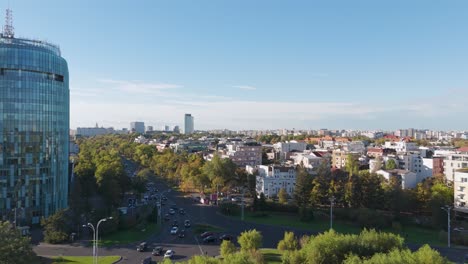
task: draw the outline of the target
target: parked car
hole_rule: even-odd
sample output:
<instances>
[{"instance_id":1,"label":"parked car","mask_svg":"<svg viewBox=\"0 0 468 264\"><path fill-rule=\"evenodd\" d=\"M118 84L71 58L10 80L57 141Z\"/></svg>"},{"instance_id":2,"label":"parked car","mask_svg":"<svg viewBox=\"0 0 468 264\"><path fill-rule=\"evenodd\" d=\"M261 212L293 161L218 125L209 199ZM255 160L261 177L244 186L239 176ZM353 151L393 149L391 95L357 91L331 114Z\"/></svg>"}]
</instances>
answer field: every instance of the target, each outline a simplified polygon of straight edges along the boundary
<instances>
[{"instance_id":1,"label":"parked car","mask_svg":"<svg viewBox=\"0 0 468 264\"><path fill-rule=\"evenodd\" d=\"M175 210L172 209L172 207L169 211L170 216L171 215L174 215L175 214Z\"/></svg>"},{"instance_id":2,"label":"parked car","mask_svg":"<svg viewBox=\"0 0 468 264\"><path fill-rule=\"evenodd\" d=\"M216 237L212 235L205 237L203 240L204 243L211 243L216 242Z\"/></svg>"},{"instance_id":3,"label":"parked car","mask_svg":"<svg viewBox=\"0 0 468 264\"><path fill-rule=\"evenodd\" d=\"M164 258L167 258L172 259L173 255L174 257L175 252L172 250L167 250L165 254L164 253Z\"/></svg>"},{"instance_id":4,"label":"parked car","mask_svg":"<svg viewBox=\"0 0 468 264\"><path fill-rule=\"evenodd\" d=\"M185 210L183 209L179 209L179 214L184 215L185 215Z\"/></svg>"},{"instance_id":5,"label":"parked car","mask_svg":"<svg viewBox=\"0 0 468 264\"><path fill-rule=\"evenodd\" d=\"M190 220L185 220L184 222L184 226L187 228L191 227L191 225Z\"/></svg>"},{"instance_id":6,"label":"parked car","mask_svg":"<svg viewBox=\"0 0 468 264\"><path fill-rule=\"evenodd\" d=\"M174 227L178 227L179 225L177 220L174 220L173 224L171 225Z\"/></svg>"},{"instance_id":7,"label":"parked car","mask_svg":"<svg viewBox=\"0 0 468 264\"><path fill-rule=\"evenodd\" d=\"M152 255L157 256L159 256L163 254L163 247L159 246L158 246L154 248L152 252Z\"/></svg>"},{"instance_id":8,"label":"parked car","mask_svg":"<svg viewBox=\"0 0 468 264\"><path fill-rule=\"evenodd\" d=\"M200 235L202 238L208 237L209 236L213 236L214 234L215 233L211 232L207 231L209 232L205 232Z\"/></svg>"},{"instance_id":9,"label":"parked car","mask_svg":"<svg viewBox=\"0 0 468 264\"><path fill-rule=\"evenodd\" d=\"M179 233L178 237L180 238L184 238L185 236L185 230L181 230Z\"/></svg>"},{"instance_id":10,"label":"parked car","mask_svg":"<svg viewBox=\"0 0 468 264\"><path fill-rule=\"evenodd\" d=\"M164 217L165 222L166 221L169 221L170 219L170 215L168 214L167 213Z\"/></svg>"},{"instance_id":11,"label":"parked car","mask_svg":"<svg viewBox=\"0 0 468 264\"><path fill-rule=\"evenodd\" d=\"M143 252L147 250L147 243L145 242L140 243L137 247L137 251L139 252Z\"/></svg>"},{"instance_id":12,"label":"parked car","mask_svg":"<svg viewBox=\"0 0 468 264\"><path fill-rule=\"evenodd\" d=\"M172 227L171 231L169 232L174 235L178 233L178 227Z\"/></svg>"},{"instance_id":13,"label":"parked car","mask_svg":"<svg viewBox=\"0 0 468 264\"><path fill-rule=\"evenodd\" d=\"M219 239L220 240L232 241L233 239L233 237L232 236L227 234L224 234L220 236Z\"/></svg>"},{"instance_id":14,"label":"parked car","mask_svg":"<svg viewBox=\"0 0 468 264\"><path fill-rule=\"evenodd\" d=\"M152 262L152 258L151 257L147 257L143 259L141 263L142 264L151 264Z\"/></svg>"}]
</instances>

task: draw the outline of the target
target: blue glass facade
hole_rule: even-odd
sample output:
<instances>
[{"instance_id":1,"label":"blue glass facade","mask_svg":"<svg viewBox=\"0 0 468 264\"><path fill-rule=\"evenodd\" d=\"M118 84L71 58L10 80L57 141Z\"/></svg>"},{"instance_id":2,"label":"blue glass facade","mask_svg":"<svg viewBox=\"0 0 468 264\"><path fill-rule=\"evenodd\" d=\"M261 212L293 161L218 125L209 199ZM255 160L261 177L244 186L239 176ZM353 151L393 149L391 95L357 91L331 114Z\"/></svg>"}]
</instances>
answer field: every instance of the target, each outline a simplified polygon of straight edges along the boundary
<instances>
[{"instance_id":1,"label":"blue glass facade","mask_svg":"<svg viewBox=\"0 0 468 264\"><path fill-rule=\"evenodd\" d=\"M24 208L16 210L21 218L25 218L29 222L38 223L41 217L46 217L52 214L57 210L67 207L68 191L69 93L69 82L67 62L62 58L58 47L41 41L5 37L0 34L0 215L4 219L11 219L11 215L15 208Z\"/></svg>"}]
</instances>

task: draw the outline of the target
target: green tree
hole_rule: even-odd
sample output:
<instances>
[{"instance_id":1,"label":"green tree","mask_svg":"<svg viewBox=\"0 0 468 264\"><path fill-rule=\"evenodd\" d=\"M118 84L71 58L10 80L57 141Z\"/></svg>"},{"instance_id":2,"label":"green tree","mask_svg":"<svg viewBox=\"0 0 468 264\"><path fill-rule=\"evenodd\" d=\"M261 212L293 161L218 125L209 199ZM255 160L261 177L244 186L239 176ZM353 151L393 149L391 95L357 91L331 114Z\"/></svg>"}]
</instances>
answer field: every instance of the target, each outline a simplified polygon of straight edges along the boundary
<instances>
[{"instance_id":1,"label":"green tree","mask_svg":"<svg viewBox=\"0 0 468 264\"><path fill-rule=\"evenodd\" d=\"M313 179L311 175L307 171L303 166L299 166L297 172L296 183L294 191L294 199L296 203L299 208L301 216L304 219L306 216L307 210L311 197L311 193L313 185Z\"/></svg>"},{"instance_id":2,"label":"green tree","mask_svg":"<svg viewBox=\"0 0 468 264\"><path fill-rule=\"evenodd\" d=\"M285 189L283 188L282 187L279 191L278 195L279 201L279 203L283 204L287 204L288 202L288 195Z\"/></svg>"},{"instance_id":3,"label":"green tree","mask_svg":"<svg viewBox=\"0 0 468 264\"><path fill-rule=\"evenodd\" d=\"M254 229L253 230L245 231L241 233L241 234L238 238L238 243L240 244L241 250L241 251L246 252L256 251L256 250L262 246L262 240L263 238L260 232Z\"/></svg>"},{"instance_id":4,"label":"green tree","mask_svg":"<svg viewBox=\"0 0 468 264\"><path fill-rule=\"evenodd\" d=\"M284 234L284 238L278 242L277 249L281 251L291 251L299 249L299 244L298 240L295 236L293 232L285 232Z\"/></svg>"},{"instance_id":5,"label":"green tree","mask_svg":"<svg viewBox=\"0 0 468 264\"><path fill-rule=\"evenodd\" d=\"M359 170L359 163L358 159L355 155L349 154L347 156L345 168L345 171L349 173L350 177L351 177L358 174Z\"/></svg>"},{"instance_id":6,"label":"green tree","mask_svg":"<svg viewBox=\"0 0 468 264\"><path fill-rule=\"evenodd\" d=\"M392 170L397 168L397 165L394 159L389 159L386 163L385 165L385 169L388 170Z\"/></svg>"},{"instance_id":7,"label":"green tree","mask_svg":"<svg viewBox=\"0 0 468 264\"><path fill-rule=\"evenodd\" d=\"M235 246L231 241L223 240L220 246L220 253L222 257L226 259L228 256L236 252L237 250Z\"/></svg>"},{"instance_id":8,"label":"green tree","mask_svg":"<svg viewBox=\"0 0 468 264\"><path fill-rule=\"evenodd\" d=\"M64 242L68 240L70 232L71 232L70 227L69 220L67 216L67 210L61 210L46 218L41 219L41 224L44 230L44 239L47 243L56 244Z\"/></svg>"},{"instance_id":9,"label":"green tree","mask_svg":"<svg viewBox=\"0 0 468 264\"><path fill-rule=\"evenodd\" d=\"M37 263L36 255L33 251L30 243L30 239L26 237L22 237L18 231L13 228L9 222L0 222L0 262L4 264L22 264Z\"/></svg>"}]
</instances>

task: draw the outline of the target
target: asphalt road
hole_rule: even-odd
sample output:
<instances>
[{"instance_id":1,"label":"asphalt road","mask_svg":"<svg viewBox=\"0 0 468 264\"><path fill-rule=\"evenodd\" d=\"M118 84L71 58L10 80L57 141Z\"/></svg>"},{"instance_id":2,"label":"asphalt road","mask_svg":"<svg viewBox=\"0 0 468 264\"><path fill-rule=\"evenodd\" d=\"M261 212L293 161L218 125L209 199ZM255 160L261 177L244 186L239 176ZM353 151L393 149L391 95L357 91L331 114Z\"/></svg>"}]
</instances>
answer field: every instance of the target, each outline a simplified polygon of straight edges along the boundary
<instances>
[{"instance_id":1,"label":"asphalt road","mask_svg":"<svg viewBox=\"0 0 468 264\"><path fill-rule=\"evenodd\" d=\"M198 223L203 223L221 227L224 231L221 233L226 233L236 237L242 232L246 230L255 229L261 232L263 236L263 247L272 248L276 248L278 241L282 239L285 231L294 231L296 235L300 237L305 234L311 235L311 232L299 229L248 223L236 219L228 218L218 213L216 206L208 206L197 203L193 199L184 197L176 191L169 191L169 187L162 182L158 182L156 185L159 190L164 192L168 200L163 208L162 216L168 212L170 206L175 203L178 208L182 208L186 211L186 215L181 215L177 212L172 216L170 221L166 222L162 221L162 228L160 233L151 237L147 240L149 247L148 252L137 252L136 247L141 241L130 245L107 248L102 248L98 251L100 256L109 255L118 255L123 257L122 263L140 263L142 259L151 255L151 250L156 246L162 246L164 250L171 249L176 253L173 260L185 260L194 255L206 254L211 256L215 256L219 255L219 243L213 244L205 244L201 243L201 239L194 234L191 228L187 228L185 238L180 238L175 235L171 235L170 231L173 220L178 220L179 225L179 229L184 229L183 224L186 219L191 220L192 226ZM64 255L75 256L92 255L92 248L79 246L59 246L43 244L33 247L38 255L47 256L53 256ZM454 261L461 261L468 250L439 247L434 247L443 255ZM413 250L417 249L419 245L408 245ZM152 259L158 261L163 257L157 256Z\"/></svg>"}]
</instances>

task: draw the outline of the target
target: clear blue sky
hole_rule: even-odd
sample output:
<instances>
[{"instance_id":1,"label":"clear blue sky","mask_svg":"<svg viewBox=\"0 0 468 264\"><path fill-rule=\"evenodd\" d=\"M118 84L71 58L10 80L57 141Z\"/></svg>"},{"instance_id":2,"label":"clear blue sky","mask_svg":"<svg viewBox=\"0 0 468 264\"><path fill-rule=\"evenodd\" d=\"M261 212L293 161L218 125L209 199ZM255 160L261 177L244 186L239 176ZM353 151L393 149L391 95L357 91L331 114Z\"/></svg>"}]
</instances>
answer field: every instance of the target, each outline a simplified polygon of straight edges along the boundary
<instances>
[{"instance_id":1,"label":"clear blue sky","mask_svg":"<svg viewBox=\"0 0 468 264\"><path fill-rule=\"evenodd\" d=\"M232 129L311 128L390 129L410 127L438 129L467 129L468 102L468 1L346 1L220 0L180 1L116 1L10 0L10 6L13 10L16 35L44 39L59 44L69 64L71 97L71 127L101 125L127 128L130 121L140 120L158 128L164 124L182 124L184 112L195 115L195 129L226 128ZM0 0L1 9L7 8L8 1Z\"/></svg>"}]
</instances>

